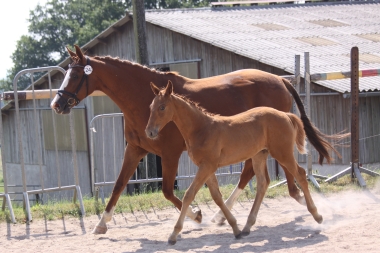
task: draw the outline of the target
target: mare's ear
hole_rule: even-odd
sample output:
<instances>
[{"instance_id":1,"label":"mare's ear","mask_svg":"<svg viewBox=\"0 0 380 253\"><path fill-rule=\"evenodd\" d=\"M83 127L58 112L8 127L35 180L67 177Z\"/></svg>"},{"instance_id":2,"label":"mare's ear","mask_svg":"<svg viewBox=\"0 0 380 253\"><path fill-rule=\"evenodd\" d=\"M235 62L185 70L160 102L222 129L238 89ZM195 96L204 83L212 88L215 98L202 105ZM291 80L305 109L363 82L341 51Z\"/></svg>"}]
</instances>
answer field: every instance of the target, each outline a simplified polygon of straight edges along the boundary
<instances>
[{"instance_id":1,"label":"mare's ear","mask_svg":"<svg viewBox=\"0 0 380 253\"><path fill-rule=\"evenodd\" d=\"M153 82L150 82L150 85L153 92L156 96L159 94L160 90Z\"/></svg>"},{"instance_id":2,"label":"mare's ear","mask_svg":"<svg viewBox=\"0 0 380 253\"><path fill-rule=\"evenodd\" d=\"M74 46L76 50L76 54L79 59L79 61L83 64L81 65L86 65L87 61L87 60L84 55L79 46L78 45L74 45Z\"/></svg>"},{"instance_id":3,"label":"mare's ear","mask_svg":"<svg viewBox=\"0 0 380 253\"><path fill-rule=\"evenodd\" d=\"M70 50L68 46L66 46L66 50L67 50L69 54L72 59L76 57L76 54L72 51Z\"/></svg>"},{"instance_id":4,"label":"mare's ear","mask_svg":"<svg viewBox=\"0 0 380 253\"><path fill-rule=\"evenodd\" d=\"M169 80L167 85L165 89L164 95L166 96L170 96L173 92L173 85L171 81Z\"/></svg>"}]
</instances>

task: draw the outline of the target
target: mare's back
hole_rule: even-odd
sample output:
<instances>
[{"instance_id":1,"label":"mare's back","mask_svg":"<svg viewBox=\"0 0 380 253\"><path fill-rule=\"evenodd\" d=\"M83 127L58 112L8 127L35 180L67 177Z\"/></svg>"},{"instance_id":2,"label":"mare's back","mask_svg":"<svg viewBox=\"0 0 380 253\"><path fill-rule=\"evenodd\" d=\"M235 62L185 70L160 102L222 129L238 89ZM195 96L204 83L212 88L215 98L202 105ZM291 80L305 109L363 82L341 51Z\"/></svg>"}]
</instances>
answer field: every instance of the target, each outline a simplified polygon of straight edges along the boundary
<instances>
[{"instance_id":1,"label":"mare's back","mask_svg":"<svg viewBox=\"0 0 380 253\"><path fill-rule=\"evenodd\" d=\"M187 79L183 86L179 90L173 89L180 94L184 94L190 99L197 102L210 112L226 116L234 115L258 106L264 106L271 107L283 111L290 111L292 99L280 77L259 70L251 69L245 69L218 76L200 79Z\"/></svg>"}]
</instances>

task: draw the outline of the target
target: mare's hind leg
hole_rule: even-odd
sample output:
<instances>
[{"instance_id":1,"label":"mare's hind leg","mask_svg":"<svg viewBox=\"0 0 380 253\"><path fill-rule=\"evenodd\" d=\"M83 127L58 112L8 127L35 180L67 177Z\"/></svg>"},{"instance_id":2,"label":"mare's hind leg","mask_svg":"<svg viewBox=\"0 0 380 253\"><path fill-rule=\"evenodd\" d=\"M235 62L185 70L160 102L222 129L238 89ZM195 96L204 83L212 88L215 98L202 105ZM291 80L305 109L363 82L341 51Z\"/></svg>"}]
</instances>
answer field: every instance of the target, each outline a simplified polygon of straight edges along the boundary
<instances>
[{"instance_id":1,"label":"mare's hind leg","mask_svg":"<svg viewBox=\"0 0 380 253\"><path fill-rule=\"evenodd\" d=\"M250 159L245 162L243 170L240 176L239 182L231 194L225 202L225 205L229 208L227 209L231 210L234 204L240 195L243 191L243 190L248 183L253 177L255 175L252 167L252 163L251 159ZM219 211L215 213L211 220L211 221L216 223L219 224L223 224L226 219L221 209Z\"/></svg>"},{"instance_id":2,"label":"mare's hind leg","mask_svg":"<svg viewBox=\"0 0 380 253\"><path fill-rule=\"evenodd\" d=\"M294 158L293 154L289 154L288 156L282 156L284 157L281 162L279 159L279 164L286 166L292 174L293 174L301 188L304 194L305 199L307 208L314 218L318 223L322 223L323 219L321 215L319 214L315 205L312 198L308 188L308 183L306 175L306 170L301 167L298 164Z\"/></svg>"},{"instance_id":3,"label":"mare's hind leg","mask_svg":"<svg viewBox=\"0 0 380 253\"><path fill-rule=\"evenodd\" d=\"M269 185L270 181L266 165L266 162L269 152L266 150L261 151L252 158L253 170L255 171L257 184L257 191L253 206L248 217L246 224L242 231L242 235L245 236L249 234L251 227L255 224L259 209L261 204Z\"/></svg>"},{"instance_id":4,"label":"mare's hind leg","mask_svg":"<svg viewBox=\"0 0 380 253\"><path fill-rule=\"evenodd\" d=\"M105 211L104 211L100 220L95 227L92 232L94 234L105 234L107 231L107 227L106 223L112 219L113 212L115 208L117 202L121 194L129 180L135 171L139 162L148 152L139 147L127 144L125 151L123 163L122 168L113 189L110 200L108 202Z\"/></svg>"}]
</instances>

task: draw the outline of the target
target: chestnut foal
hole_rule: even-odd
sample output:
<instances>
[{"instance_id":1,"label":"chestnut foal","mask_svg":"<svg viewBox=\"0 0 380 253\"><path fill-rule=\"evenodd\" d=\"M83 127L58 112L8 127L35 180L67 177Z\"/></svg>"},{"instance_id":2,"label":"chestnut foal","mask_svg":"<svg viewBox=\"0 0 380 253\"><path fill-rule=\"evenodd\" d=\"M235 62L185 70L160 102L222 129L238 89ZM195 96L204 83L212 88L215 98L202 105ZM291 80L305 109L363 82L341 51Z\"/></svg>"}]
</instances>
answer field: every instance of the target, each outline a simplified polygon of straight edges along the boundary
<instances>
[{"instance_id":1,"label":"chestnut foal","mask_svg":"<svg viewBox=\"0 0 380 253\"><path fill-rule=\"evenodd\" d=\"M168 241L171 245L177 242L177 236L182 229L186 211L200 188L207 182L212 198L221 209L231 227L236 238L249 234L251 228L254 224L263 198L270 182L269 176L265 165L268 153L294 176L300 185L305 197L307 208L317 222L321 223L323 219L317 210L308 188L305 170L299 166L294 157L293 152L294 144L301 153L305 153L305 132L303 123L296 115L279 111L268 107L258 107L230 117L215 115L207 112L192 101L173 93L173 86L170 80L162 91L151 82L151 88L156 96L150 106L150 117L144 133L151 139L159 139L159 133L167 123L174 121L185 141L189 156L199 168L193 181L183 197L183 206L178 220ZM252 159L253 169L257 178L257 194L246 224L242 232L238 229L236 220L223 201L215 174L217 168L242 161ZM325 146L327 150L337 151L327 142L323 139L323 135L311 124L315 134L312 140Z\"/></svg>"}]
</instances>

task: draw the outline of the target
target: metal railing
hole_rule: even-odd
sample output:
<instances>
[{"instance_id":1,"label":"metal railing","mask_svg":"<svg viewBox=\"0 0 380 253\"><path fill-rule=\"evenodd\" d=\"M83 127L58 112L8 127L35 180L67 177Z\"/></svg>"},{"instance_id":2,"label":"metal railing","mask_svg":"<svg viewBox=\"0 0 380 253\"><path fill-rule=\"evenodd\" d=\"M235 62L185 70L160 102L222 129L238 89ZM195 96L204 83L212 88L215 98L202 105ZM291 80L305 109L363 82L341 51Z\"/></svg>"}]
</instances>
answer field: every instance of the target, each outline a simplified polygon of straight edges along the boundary
<instances>
[{"instance_id":1,"label":"metal railing","mask_svg":"<svg viewBox=\"0 0 380 253\"><path fill-rule=\"evenodd\" d=\"M117 142L124 138L122 133L118 136L115 127L116 126L115 119L124 117L122 113L114 113L112 114L103 114L95 116L91 121L89 125L90 131L91 172L92 178L91 177L92 192L97 200L99 196L100 187L108 186L112 186L115 184L116 178L121 168L121 162L117 163L118 159L122 161L120 157L121 152L116 150L118 145ZM175 179L183 181L192 179L195 177L196 169L196 165L192 163L191 159L188 157L186 151L181 155L181 159L188 158L186 168L179 168L178 173ZM145 156L142 166L145 170L143 178L137 178L137 171L128 182L128 184L138 184L145 183L162 182L162 177L150 177L148 173L148 164L147 159ZM239 164L230 165L219 169L216 175L219 179L223 177L240 175L243 167L243 163L237 163ZM106 157L107 159L106 151L112 149L113 164L106 165ZM106 148L105 144L105 137L111 137L105 134L105 130L106 128L108 133L112 133L112 140ZM97 146L94 144L96 135L97 134L102 137ZM111 119L112 123L108 122L108 128L105 127L105 119ZM97 152L97 156L101 161L96 164L96 157L95 152ZM95 146L101 148L102 152L96 151ZM95 128L95 124L101 124L97 129ZM104 194L100 195L104 203ZM108 179L112 177L112 181ZM120 154L116 154L117 151Z\"/></svg>"},{"instance_id":2,"label":"metal railing","mask_svg":"<svg viewBox=\"0 0 380 253\"><path fill-rule=\"evenodd\" d=\"M52 122L54 137L55 155L57 174L57 186L55 187L46 188L44 178L42 153L41 138L37 138L37 142L32 145L28 143L31 146L35 147L38 163L39 171L38 175L41 187L38 189L28 190L28 186L27 181L28 177L26 169L24 153L25 140L23 135L27 130L23 128L23 124L21 123L19 101L19 96L17 88L18 79L25 74L30 74L33 105L33 118L34 122L32 124L34 132L25 134L30 135L41 136L40 130L41 118L37 112L36 99L34 87L35 83L33 79L33 73L40 72L48 72L48 80L50 92L50 99L53 98L51 76L51 71L60 71L63 75L66 71L62 68L57 66L53 66L49 67L26 69L17 73L13 81L13 85L14 91L13 95L15 110L16 135L18 143L18 151L21 170L21 180L24 208L25 206L28 221L32 220L29 197L30 194L35 194L44 193L67 190L74 190L74 202L78 197L82 214L85 215L85 211L79 183L78 168L76 153L75 133L73 126L73 118L72 114L69 115L72 159L74 170L74 185L61 185L60 168L57 141L57 128L55 118L56 116L53 110L51 110L52 116ZM5 157L2 148L2 157L5 193L2 195L6 198L9 208L12 209L8 192L7 171L7 165L5 161ZM0 121L0 133L2 137L1 140L4 143L2 124ZM12 221L14 222L14 217L12 212Z\"/></svg>"}]
</instances>

